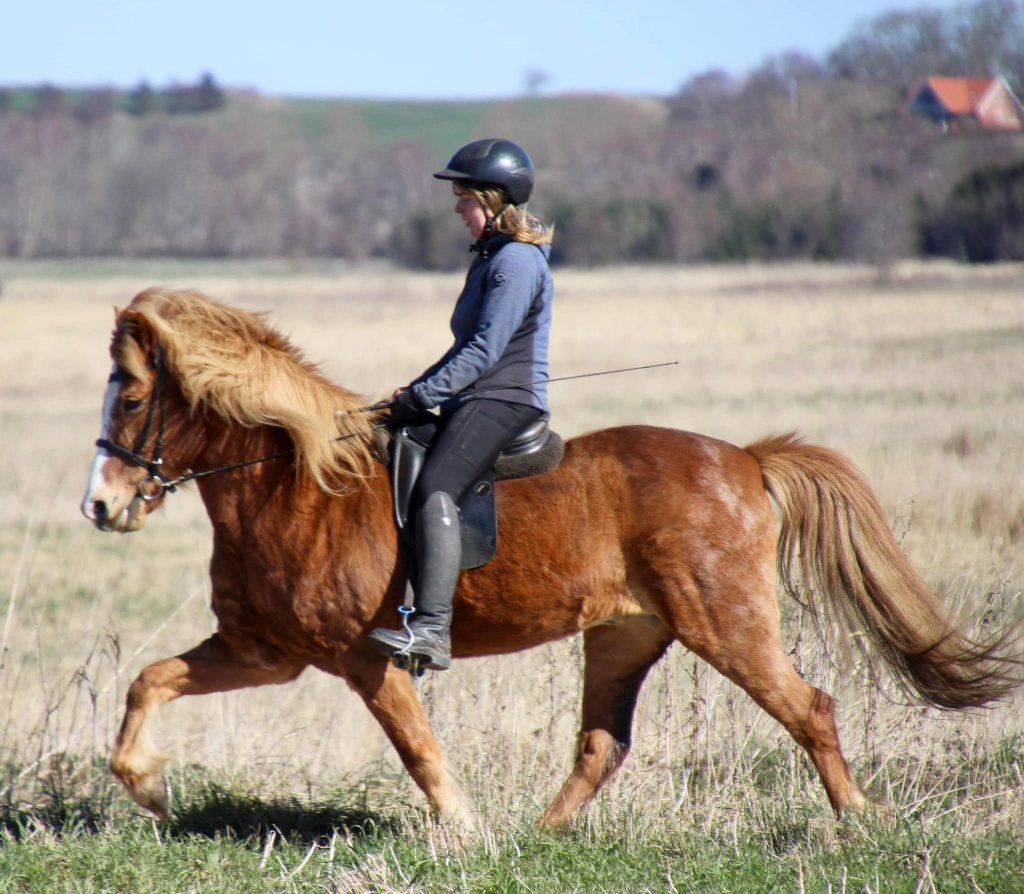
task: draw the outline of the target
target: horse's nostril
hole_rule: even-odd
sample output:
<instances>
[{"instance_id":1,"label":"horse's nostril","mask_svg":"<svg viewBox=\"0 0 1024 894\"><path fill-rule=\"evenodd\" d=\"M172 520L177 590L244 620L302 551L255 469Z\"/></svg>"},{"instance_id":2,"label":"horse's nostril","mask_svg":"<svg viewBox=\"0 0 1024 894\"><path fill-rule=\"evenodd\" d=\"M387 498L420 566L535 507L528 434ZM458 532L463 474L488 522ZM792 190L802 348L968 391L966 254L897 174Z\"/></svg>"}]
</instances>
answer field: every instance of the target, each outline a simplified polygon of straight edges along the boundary
<instances>
[{"instance_id":1,"label":"horse's nostril","mask_svg":"<svg viewBox=\"0 0 1024 894\"><path fill-rule=\"evenodd\" d=\"M92 515L94 520L98 523L104 523L108 520L107 513L107 506L105 502L101 500L97 500L92 503Z\"/></svg>"}]
</instances>

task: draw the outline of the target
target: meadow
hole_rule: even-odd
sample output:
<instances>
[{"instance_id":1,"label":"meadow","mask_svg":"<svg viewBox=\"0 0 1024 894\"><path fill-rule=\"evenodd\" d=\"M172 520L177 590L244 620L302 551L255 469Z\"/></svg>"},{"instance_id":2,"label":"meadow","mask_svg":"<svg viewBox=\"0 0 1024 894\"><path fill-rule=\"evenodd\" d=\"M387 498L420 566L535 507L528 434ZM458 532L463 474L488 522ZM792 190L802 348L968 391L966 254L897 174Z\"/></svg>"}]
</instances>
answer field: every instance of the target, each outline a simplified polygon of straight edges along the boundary
<instances>
[{"instance_id":1,"label":"meadow","mask_svg":"<svg viewBox=\"0 0 1024 894\"><path fill-rule=\"evenodd\" d=\"M800 673L839 699L838 722L847 758L871 793L891 805L885 815L834 820L814 771L792 741L740 691L677 645L653 670L641 695L633 751L621 771L566 835L536 832L532 825L567 773L574 753L582 656L576 640L505 658L467 661L422 680L418 689L449 759L480 815L482 832L465 840L432 820L367 711L341 681L310 671L290 685L178 701L163 710L154 738L167 751L176 811L158 825L127 799L104 768L129 683L144 665L189 647L209 634L209 526L195 490L175 494L141 532L127 537L96 532L78 513L98 430L113 309L150 284L195 287L229 303L263 311L336 381L378 399L408 380L446 348L447 321L461 276L319 262L0 263L0 891L567 892L571 891L1024 892L1024 696L983 711L952 715L907 703L890 679L842 638L824 647L798 605L783 595L785 643ZM647 267L557 271L552 376L673 362L672 366L552 384L553 424L566 437L599 427L644 422L699 431L743 445L767 433L794 430L852 457L876 489L905 552L958 618L976 634L1022 618L1024 562L1024 266L907 262L883 267L826 265Z\"/></svg>"}]
</instances>

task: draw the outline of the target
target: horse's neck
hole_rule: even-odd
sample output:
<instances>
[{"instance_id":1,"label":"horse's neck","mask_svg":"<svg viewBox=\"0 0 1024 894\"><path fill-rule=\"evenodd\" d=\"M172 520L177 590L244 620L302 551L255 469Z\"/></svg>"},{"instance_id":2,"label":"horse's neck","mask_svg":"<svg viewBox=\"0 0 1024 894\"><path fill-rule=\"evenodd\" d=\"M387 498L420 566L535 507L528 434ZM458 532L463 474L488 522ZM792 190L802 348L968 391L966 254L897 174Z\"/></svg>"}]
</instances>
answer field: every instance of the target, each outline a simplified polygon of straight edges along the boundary
<instances>
[{"instance_id":1,"label":"horse's neck","mask_svg":"<svg viewBox=\"0 0 1024 894\"><path fill-rule=\"evenodd\" d=\"M304 526L313 531L328 518L341 514L351 518L352 522L331 527L343 541L371 536L363 519L380 516L383 506L386 519L390 501L386 476L379 469L367 479L353 479L339 498L320 489L308 474L296 471L294 455L288 452L292 443L276 428L262 426L254 428L215 433L210 439L207 454L202 461L202 468L221 468L258 460L250 465L217 473L199 480L199 489L208 514L220 538L240 541L264 540L275 541L275 547L289 547L289 531L296 549L301 549L301 534ZM345 543L336 543L337 548L344 548Z\"/></svg>"},{"instance_id":2,"label":"horse's neck","mask_svg":"<svg viewBox=\"0 0 1024 894\"><path fill-rule=\"evenodd\" d=\"M338 496L324 492L308 474L296 471L292 455L201 479L198 485L215 533L211 569L214 609L223 627L245 617L255 624L282 625L277 634L294 636L296 625L336 642L352 641L378 610L393 581L398 554L397 534L391 518L389 485L383 466L376 466L369 478L353 480L348 490ZM236 451L230 461L239 462L264 456L289 446L276 436L244 438L246 454ZM216 458L229 461L227 452Z\"/></svg>"}]
</instances>

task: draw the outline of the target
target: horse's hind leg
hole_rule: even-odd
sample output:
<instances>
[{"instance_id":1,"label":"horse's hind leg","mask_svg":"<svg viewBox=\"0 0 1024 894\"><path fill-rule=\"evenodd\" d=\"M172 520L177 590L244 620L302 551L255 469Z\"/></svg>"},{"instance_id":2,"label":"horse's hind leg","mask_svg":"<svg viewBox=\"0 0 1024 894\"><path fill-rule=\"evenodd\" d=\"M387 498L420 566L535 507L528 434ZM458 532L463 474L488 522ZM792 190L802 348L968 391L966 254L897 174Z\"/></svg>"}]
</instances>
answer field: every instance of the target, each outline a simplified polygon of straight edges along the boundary
<instances>
[{"instance_id":1,"label":"horse's hind leg","mask_svg":"<svg viewBox=\"0 0 1024 894\"><path fill-rule=\"evenodd\" d=\"M834 701L829 695L802 680L789 662L776 636L765 642L762 648L749 649L749 653L720 660L720 670L748 692L758 704L785 727L793 737L806 751L818 772L832 807L838 817L848 810L858 811L867 807L867 800L855 779L842 753L834 717Z\"/></svg>"},{"instance_id":2,"label":"horse's hind leg","mask_svg":"<svg viewBox=\"0 0 1024 894\"><path fill-rule=\"evenodd\" d=\"M693 600L683 597L672 624L682 642L750 695L756 703L778 721L807 752L818 772L835 813L862 809L868 804L842 753L834 719L834 703L830 696L801 679L790 662L780 642L778 604L774 582L768 583L768 577L754 585L737 573L735 581L724 584L720 581L707 585Z\"/></svg>"},{"instance_id":3,"label":"horse's hind leg","mask_svg":"<svg viewBox=\"0 0 1024 894\"><path fill-rule=\"evenodd\" d=\"M585 663L581 729L579 735L576 762L571 774L540 820L543 827L558 827L567 824L623 762L630 748L633 716L639 690L651 666L659 659L673 639L672 634L658 618L647 616L629 619L617 624L597 626L584 631Z\"/></svg>"},{"instance_id":4,"label":"horse's hind leg","mask_svg":"<svg viewBox=\"0 0 1024 894\"><path fill-rule=\"evenodd\" d=\"M126 712L110 760L111 770L125 785L135 801L161 818L166 818L169 808L168 797L160 769L166 758L152 746L146 731L146 720L155 707L184 695L204 694L266 684L287 682L298 676L305 664L281 656L277 651L263 645L246 643L244 647L233 648L220 635L216 634L194 648L176 657L163 660L147 666L130 686L127 697Z\"/></svg>"}]
</instances>

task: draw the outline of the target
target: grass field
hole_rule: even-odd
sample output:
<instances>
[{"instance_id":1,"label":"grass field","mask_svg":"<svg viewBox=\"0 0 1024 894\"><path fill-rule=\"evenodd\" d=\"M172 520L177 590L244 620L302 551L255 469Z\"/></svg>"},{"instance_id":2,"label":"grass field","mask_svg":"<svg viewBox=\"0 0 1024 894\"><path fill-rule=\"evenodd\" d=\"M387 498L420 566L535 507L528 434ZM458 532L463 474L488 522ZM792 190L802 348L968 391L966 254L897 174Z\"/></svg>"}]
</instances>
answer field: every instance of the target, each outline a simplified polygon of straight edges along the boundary
<instances>
[{"instance_id":1,"label":"grass field","mask_svg":"<svg viewBox=\"0 0 1024 894\"><path fill-rule=\"evenodd\" d=\"M183 700L165 708L154 734L169 754L176 809L170 822L156 825L128 801L103 768L129 683L142 667L208 636L209 527L195 491L179 494L135 536L96 533L77 513L99 424L112 310L146 285L197 286L230 303L266 311L333 379L378 399L440 354L459 277L323 264L0 264L0 892L17 891L495 891L853 891L1024 892L1024 699L956 717L906 704L885 675L875 681L854 649L823 650L793 603L784 602L786 644L800 673L840 699L839 722L847 757L873 794L889 799L894 818L833 821L824 793L801 751L742 693L677 646L652 672L641 697L633 752L622 770L568 835L539 834L531 826L568 771L574 749L582 654L575 640L506 658L471 661L422 681L419 691L453 767L472 797L487 832L466 841L433 824L380 732L344 683L310 671L287 687ZM566 436L599 427L640 421L699 431L742 444L769 432L795 429L854 458L875 487L911 560L959 617L1021 618L1024 573L1024 268L909 264L886 268L805 266L558 271L552 375L674 361L674 367L552 385L555 426Z\"/></svg>"}]
</instances>

